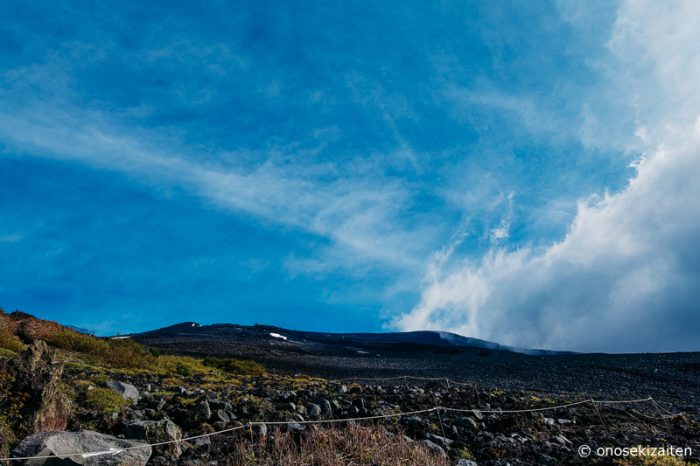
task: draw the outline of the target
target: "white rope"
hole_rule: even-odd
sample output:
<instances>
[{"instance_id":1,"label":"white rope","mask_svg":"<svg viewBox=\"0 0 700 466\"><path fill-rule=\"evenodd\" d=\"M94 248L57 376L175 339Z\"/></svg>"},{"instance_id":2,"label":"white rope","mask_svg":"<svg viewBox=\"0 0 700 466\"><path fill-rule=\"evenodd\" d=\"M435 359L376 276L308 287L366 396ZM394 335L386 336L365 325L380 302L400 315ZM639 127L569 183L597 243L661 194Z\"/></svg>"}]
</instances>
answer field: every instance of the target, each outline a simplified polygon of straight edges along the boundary
<instances>
[{"instance_id":1,"label":"white rope","mask_svg":"<svg viewBox=\"0 0 700 466\"><path fill-rule=\"evenodd\" d=\"M595 403L602 404L613 404L636 403L649 402L653 401L653 397L649 397L642 399L620 400L595 400Z\"/></svg>"},{"instance_id":2,"label":"white rope","mask_svg":"<svg viewBox=\"0 0 700 466\"><path fill-rule=\"evenodd\" d=\"M328 380L329 383L339 383L353 381L357 380L372 381L408 380L407 379L415 380L448 382L456 385L467 386L473 386L473 384L460 382L444 377L426 377L412 376L379 377L352 377Z\"/></svg>"},{"instance_id":3,"label":"white rope","mask_svg":"<svg viewBox=\"0 0 700 466\"><path fill-rule=\"evenodd\" d=\"M510 410L495 410L473 409L449 408L440 408L448 411L461 412L466 412L494 414L508 414L517 413L536 412L554 410L566 408L574 406L579 405L593 401L591 398L586 400L548 407L526 409Z\"/></svg>"},{"instance_id":4,"label":"white rope","mask_svg":"<svg viewBox=\"0 0 700 466\"><path fill-rule=\"evenodd\" d=\"M663 415L663 417L646 415L646 414L640 412L634 409L631 409L631 412L637 415L645 418L657 420L672 419L679 416L681 415Z\"/></svg>"},{"instance_id":5,"label":"white rope","mask_svg":"<svg viewBox=\"0 0 700 466\"><path fill-rule=\"evenodd\" d=\"M243 425L203 434L188 437L177 440L173 440L154 443L145 443L120 449L112 448L104 451L86 452L78 452L61 454L61 457L81 457L86 458L107 455L113 456L127 451L173 444L209 437L261 425L293 425L322 424L352 422L400 417L439 411L483 413L492 414L507 414L548 411L567 408L587 403L613 404L636 403L655 401L650 397L642 399L622 400L600 400L588 399L581 401L546 407L511 410L486 410L475 408L464 409L438 406L421 410L371 416L351 418L292 421L254 421ZM55 455L41 455L28 457L10 457L0 458L0 461L20 461L32 459L44 459L55 458ZM675 417L680 415L676 414L667 417Z\"/></svg>"}]
</instances>

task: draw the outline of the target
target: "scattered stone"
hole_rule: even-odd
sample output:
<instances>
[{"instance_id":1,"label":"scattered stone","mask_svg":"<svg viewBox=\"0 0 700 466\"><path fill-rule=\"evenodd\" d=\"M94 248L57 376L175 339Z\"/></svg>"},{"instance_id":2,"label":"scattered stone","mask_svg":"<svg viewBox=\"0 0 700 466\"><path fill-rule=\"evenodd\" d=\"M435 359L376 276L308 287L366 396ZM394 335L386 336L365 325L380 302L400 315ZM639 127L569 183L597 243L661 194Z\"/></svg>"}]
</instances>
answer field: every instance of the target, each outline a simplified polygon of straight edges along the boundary
<instances>
[{"instance_id":1,"label":"scattered stone","mask_svg":"<svg viewBox=\"0 0 700 466\"><path fill-rule=\"evenodd\" d=\"M572 442L562 435L560 433L559 435L555 435L552 439L553 441L562 446L568 446L572 444Z\"/></svg>"},{"instance_id":2,"label":"scattered stone","mask_svg":"<svg viewBox=\"0 0 700 466\"><path fill-rule=\"evenodd\" d=\"M213 429L218 431L223 430L227 427L227 423L225 423L221 421L214 421L212 425Z\"/></svg>"},{"instance_id":3,"label":"scattered stone","mask_svg":"<svg viewBox=\"0 0 700 466\"><path fill-rule=\"evenodd\" d=\"M326 399L322 399L321 402L321 411L324 416L328 416L330 417L332 415L333 411L330 401Z\"/></svg>"},{"instance_id":4,"label":"scattered stone","mask_svg":"<svg viewBox=\"0 0 700 466\"><path fill-rule=\"evenodd\" d=\"M447 455L444 449L430 440L429 439L425 439L420 442L422 443L431 451L439 456L443 457L447 457Z\"/></svg>"},{"instance_id":5,"label":"scattered stone","mask_svg":"<svg viewBox=\"0 0 700 466\"><path fill-rule=\"evenodd\" d=\"M445 449L449 449L453 446L454 441L448 438L440 436L433 434L429 434L429 440L430 440L441 446L441 447Z\"/></svg>"},{"instance_id":6,"label":"scattered stone","mask_svg":"<svg viewBox=\"0 0 700 466\"><path fill-rule=\"evenodd\" d=\"M469 417L461 417L463 418L458 418L456 422L461 426L476 431L480 429L479 425L473 418Z\"/></svg>"},{"instance_id":7,"label":"scattered stone","mask_svg":"<svg viewBox=\"0 0 700 466\"><path fill-rule=\"evenodd\" d=\"M194 424L200 423L208 421L212 417L212 412L209 403L205 400L198 403L194 406L190 412L190 418Z\"/></svg>"},{"instance_id":8,"label":"scattered stone","mask_svg":"<svg viewBox=\"0 0 700 466\"><path fill-rule=\"evenodd\" d=\"M231 422L231 419L226 412L222 409L218 409L213 413L212 420L216 422L217 421L227 423Z\"/></svg>"},{"instance_id":9,"label":"scattered stone","mask_svg":"<svg viewBox=\"0 0 700 466\"><path fill-rule=\"evenodd\" d=\"M227 411L232 411L233 409L232 405L228 402L219 400L209 400L208 402L210 407L212 411L222 410Z\"/></svg>"},{"instance_id":10,"label":"scattered stone","mask_svg":"<svg viewBox=\"0 0 700 466\"><path fill-rule=\"evenodd\" d=\"M156 410L161 410L165 407L166 403L166 402L165 398L161 397L158 401L156 405Z\"/></svg>"},{"instance_id":11,"label":"scattered stone","mask_svg":"<svg viewBox=\"0 0 700 466\"><path fill-rule=\"evenodd\" d=\"M309 417L312 418L319 418L321 415L322 411L320 406L316 404L312 403L307 406L307 412Z\"/></svg>"},{"instance_id":12,"label":"scattered stone","mask_svg":"<svg viewBox=\"0 0 700 466\"><path fill-rule=\"evenodd\" d=\"M205 437L201 437L194 439L194 443L196 447L200 448L207 449L211 446L211 439L210 435Z\"/></svg>"},{"instance_id":13,"label":"scattered stone","mask_svg":"<svg viewBox=\"0 0 700 466\"><path fill-rule=\"evenodd\" d=\"M182 453L179 441L182 439L182 431L176 424L169 420L161 420L159 421L137 421L126 426L126 435L130 438L145 440L149 443L155 443L176 441L176 443L169 444L155 447L154 452L169 459L178 459Z\"/></svg>"},{"instance_id":14,"label":"scattered stone","mask_svg":"<svg viewBox=\"0 0 700 466\"><path fill-rule=\"evenodd\" d=\"M478 464L474 461L466 459L460 459L456 464L456 466L478 466Z\"/></svg>"},{"instance_id":15,"label":"scattered stone","mask_svg":"<svg viewBox=\"0 0 700 466\"><path fill-rule=\"evenodd\" d=\"M296 422L291 421L286 424L285 425L286 430L289 432L294 433L301 433L304 431L304 427L300 424Z\"/></svg>"},{"instance_id":16,"label":"scattered stone","mask_svg":"<svg viewBox=\"0 0 700 466\"><path fill-rule=\"evenodd\" d=\"M140 400L140 396L137 388L130 384L117 381L106 381L106 386L120 395L125 399L135 404Z\"/></svg>"},{"instance_id":17,"label":"scattered stone","mask_svg":"<svg viewBox=\"0 0 700 466\"><path fill-rule=\"evenodd\" d=\"M257 435L261 437L265 437L267 434L268 430L266 425L264 424L257 424L252 427L253 432Z\"/></svg>"}]
</instances>

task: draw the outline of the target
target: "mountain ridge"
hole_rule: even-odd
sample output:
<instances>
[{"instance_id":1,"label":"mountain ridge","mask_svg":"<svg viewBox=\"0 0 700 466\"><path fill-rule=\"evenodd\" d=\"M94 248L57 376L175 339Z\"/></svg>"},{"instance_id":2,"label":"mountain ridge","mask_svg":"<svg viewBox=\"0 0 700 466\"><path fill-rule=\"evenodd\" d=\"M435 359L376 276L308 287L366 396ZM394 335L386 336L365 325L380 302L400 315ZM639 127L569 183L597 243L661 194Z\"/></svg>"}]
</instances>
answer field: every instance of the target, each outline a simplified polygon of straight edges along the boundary
<instances>
[{"instance_id":1,"label":"mountain ridge","mask_svg":"<svg viewBox=\"0 0 700 466\"><path fill-rule=\"evenodd\" d=\"M285 342L289 344L301 344L305 342L335 346L350 345L366 348L375 348L390 345L402 346L413 345L416 349L441 348L473 348L485 350L511 352L542 356L574 353L569 351L547 350L515 347L445 331L429 330L422 330L403 332L324 332L289 329L273 325L256 323L252 325L246 325L227 323L200 324L191 320L156 329L132 334L136 338L148 338L154 336L173 335L197 337L204 336L224 339L226 338L239 339L258 338L262 341L270 341Z\"/></svg>"}]
</instances>

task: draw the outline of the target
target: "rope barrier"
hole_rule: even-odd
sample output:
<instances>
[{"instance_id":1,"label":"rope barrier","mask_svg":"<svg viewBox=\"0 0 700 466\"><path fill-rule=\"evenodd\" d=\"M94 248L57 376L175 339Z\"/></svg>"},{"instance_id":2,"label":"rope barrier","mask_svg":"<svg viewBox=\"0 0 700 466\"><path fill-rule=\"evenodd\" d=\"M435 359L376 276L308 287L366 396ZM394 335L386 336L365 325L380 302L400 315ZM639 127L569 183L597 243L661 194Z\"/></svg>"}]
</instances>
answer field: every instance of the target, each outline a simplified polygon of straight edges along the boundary
<instances>
[{"instance_id":1,"label":"rope barrier","mask_svg":"<svg viewBox=\"0 0 700 466\"><path fill-rule=\"evenodd\" d=\"M549 411L567 408L587 403L600 404L620 404L650 402L657 404L652 397L642 399L620 400L598 400L590 399L558 405L536 408L509 410L487 410L475 408L455 408L439 406L420 410L370 416L351 418L309 420L297 421L254 421L246 424L217 431L188 437L177 440L173 440L154 443L144 443L119 449L112 448L108 450L91 452L84 452L62 453L60 457L78 457L87 458L99 456L114 456L129 451L151 447L155 447L179 443L223 434L244 429L248 427L263 425L289 425L328 424L393 418L433 412L465 412L495 414L511 414ZM28 457L8 457L0 458L0 461L23 461L33 459L44 459L55 458L55 455L39 455ZM680 416L680 414L666 416L662 414L664 422L667 418Z\"/></svg>"},{"instance_id":2,"label":"rope barrier","mask_svg":"<svg viewBox=\"0 0 700 466\"><path fill-rule=\"evenodd\" d=\"M467 412L493 414L511 414L531 412L536 412L553 410L566 408L591 402L591 399L586 400L548 407L526 409L510 410L489 410L470 408L448 408L442 407L444 410L456 412Z\"/></svg>"},{"instance_id":3,"label":"rope barrier","mask_svg":"<svg viewBox=\"0 0 700 466\"><path fill-rule=\"evenodd\" d=\"M327 380L330 383L339 383L351 381L354 382L357 380L374 381L382 381L403 380L405 383L408 379L415 380L438 382L447 382L448 386L451 384L470 387L475 386L470 383L461 382L451 379L443 377L430 377L408 376L395 376L393 377L353 377Z\"/></svg>"}]
</instances>

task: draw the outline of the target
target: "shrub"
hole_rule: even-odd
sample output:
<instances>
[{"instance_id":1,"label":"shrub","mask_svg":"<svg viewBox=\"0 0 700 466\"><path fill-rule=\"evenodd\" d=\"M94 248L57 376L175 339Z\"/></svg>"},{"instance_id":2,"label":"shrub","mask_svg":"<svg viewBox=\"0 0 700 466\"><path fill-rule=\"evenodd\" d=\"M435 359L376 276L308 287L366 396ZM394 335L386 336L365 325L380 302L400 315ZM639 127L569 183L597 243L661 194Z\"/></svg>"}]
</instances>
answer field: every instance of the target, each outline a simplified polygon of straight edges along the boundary
<instances>
[{"instance_id":1,"label":"shrub","mask_svg":"<svg viewBox=\"0 0 700 466\"><path fill-rule=\"evenodd\" d=\"M117 393L110 389L104 388L94 388L87 391L85 399L85 406L89 409L97 411L104 416L114 412L119 412L123 408L129 405L129 402Z\"/></svg>"},{"instance_id":2,"label":"shrub","mask_svg":"<svg viewBox=\"0 0 700 466\"><path fill-rule=\"evenodd\" d=\"M177 364L176 368L176 372L180 375L184 377L189 377L193 374L191 369L186 365L179 363L181 364Z\"/></svg>"},{"instance_id":3,"label":"shrub","mask_svg":"<svg viewBox=\"0 0 700 466\"><path fill-rule=\"evenodd\" d=\"M184 356L167 355L157 356L156 360L155 369L163 372L168 375L178 375L184 377L189 377L196 374L206 374L211 370L203 364L201 360L195 358Z\"/></svg>"},{"instance_id":4,"label":"shrub","mask_svg":"<svg viewBox=\"0 0 700 466\"><path fill-rule=\"evenodd\" d=\"M151 368L155 362L155 358L146 347L128 338L107 340L65 329L57 332L47 337L47 343L59 348L80 353L111 366L119 368Z\"/></svg>"},{"instance_id":5,"label":"shrub","mask_svg":"<svg viewBox=\"0 0 700 466\"><path fill-rule=\"evenodd\" d=\"M104 340L99 339L93 336L84 334L69 330L61 330L47 337L47 343L58 348L94 356L104 356L109 350L109 344Z\"/></svg>"},{"instance_id":6,"label":"shrub","mask_svg":"<svg viewBox=\"0 0 700 466\"><path fill-rule=\"evenodd\" d=\"M26 347L18 337L10 333L4 331L0 331L0 349L5 349L17 353L24 351Z\"/></svg>"},{"instance_id":7,"label":"shrub","mask_svg":"<svg viewBox=\"0 0 700 466\"><path fill-rule=\"evenodd\" d=\"M143 368L148 369L153 367L156 363L156 358L150 352L148 348L131 339L112 339L107 341L109 347L108 351L104 356L104 360L109 364L115 367L128 368Z\"/></svg>"},{"instance_id":8,"label":"shrub","mask_svg":"<svg viewBox=\"0 0 700 466\"><path fill-rule=\"evenodd\" d=\"M204 359L204 364L233 374L244 375L261 376L265 374L265 369L263 365L257 362L249 360L241 360L230 358L218 358L208 357Z\"/></svg>"}]
</instances>

